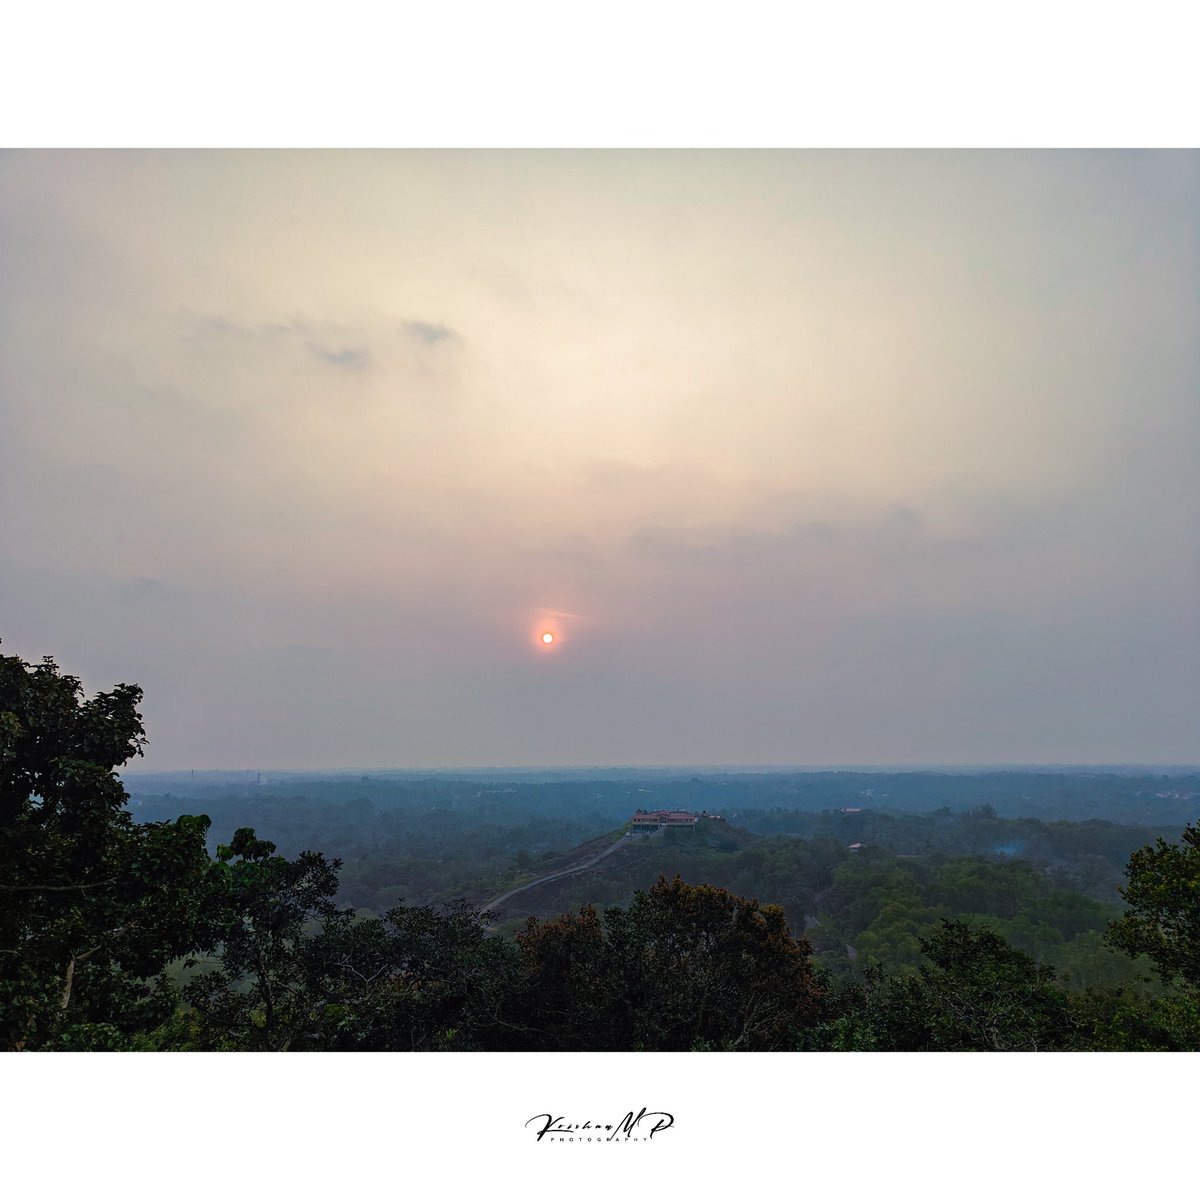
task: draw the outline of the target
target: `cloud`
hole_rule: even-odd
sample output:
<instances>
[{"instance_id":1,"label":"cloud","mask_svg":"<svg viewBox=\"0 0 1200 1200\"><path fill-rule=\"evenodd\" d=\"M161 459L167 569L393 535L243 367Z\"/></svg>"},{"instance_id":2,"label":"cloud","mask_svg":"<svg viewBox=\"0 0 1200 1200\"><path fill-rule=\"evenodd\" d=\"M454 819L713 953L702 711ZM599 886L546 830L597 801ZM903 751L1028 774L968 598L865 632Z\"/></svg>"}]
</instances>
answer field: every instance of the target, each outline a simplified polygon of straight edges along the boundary
<instances>
[{"instance_id":1,"label":"cloud","mask_svg":"<svg viewBox=\"0 0 1200 1200\"><path fill-rule=\"evenodd\" d=\"M407 335L424 345L432 346L446 340L458 340L458 334L451 328L441 323L433 323L417 320L410 320L403 323L402 328Z\"/></svg>"},{"instance_id":2,"label":"cloud","mask_svg":"<svg viewBox=\"0 0 1200 1200\"><path fill-rule=\"evenodd\" d=\"M191 332L202 337L209 336L265 344L303 346L313 357L348 371L363 371L374 366L376 360L369 343L367 331L361 326L294 318L289 320L241 321L227 316L201 317L192 323Z\"/></svg>"},{"instance_id":3,"label":"cloud","mask_svg":"<svg viewBox=\"0 0 1200 1200\"><path fill-rule=\"evenodd\" d=\"M351 373L365 372L381 364L371 344L371 333L366 325L300 318L247 321L223 315L194 318L188 331L193 336L222 338L277 347L284 345L302 346L316 359ZM459 341L456 330L445 324L414 319L402 322L401 328L405 337L423 347L432 347L444 342Z\"/></svg>"},{"instance_id":4,"label":"cloud","mask_svg":"<svg viewBox=\"0 0 1200 1200\"><path fill-rule=\"evenodd\" d=\"M351 371L363 371L375 365L370 348L346 346L334 349L309 340L306 344L311 353L318 358L340 368Z\"/></svg>"}]
</instances>

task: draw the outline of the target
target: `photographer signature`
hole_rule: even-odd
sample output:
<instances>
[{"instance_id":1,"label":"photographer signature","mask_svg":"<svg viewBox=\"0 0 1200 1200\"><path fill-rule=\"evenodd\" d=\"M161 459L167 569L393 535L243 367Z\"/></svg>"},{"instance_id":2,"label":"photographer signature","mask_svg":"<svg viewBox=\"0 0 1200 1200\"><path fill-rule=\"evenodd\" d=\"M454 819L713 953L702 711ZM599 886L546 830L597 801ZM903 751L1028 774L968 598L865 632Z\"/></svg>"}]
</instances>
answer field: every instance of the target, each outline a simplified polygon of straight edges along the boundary
<instances>
[{"instance_id":1,"label":"photographer signature","mask_svg":"<svg viewBox=\"0 0 1200 1200\"><path fill-rule=\"evenodd\" d=\"M657 1133L674 1125L674 1115L663 1112L648 1112L644 1106L636 1115L631 1110L617 1123L585 1121L581 1123L569 1123L565 1117L557 1117L549 1113L538 1114L526 1121L526 1127L535 1122L544 1122L536 1132L536 1140L540 1142L547 1134L574 1136L590 1132L599 1139L601 1135L608 1134L602 1140L613 1141L623 1134L626 1139L631 1138L635 1131L640 1130L648 1141Z\"/></svg>"}]
</instances>

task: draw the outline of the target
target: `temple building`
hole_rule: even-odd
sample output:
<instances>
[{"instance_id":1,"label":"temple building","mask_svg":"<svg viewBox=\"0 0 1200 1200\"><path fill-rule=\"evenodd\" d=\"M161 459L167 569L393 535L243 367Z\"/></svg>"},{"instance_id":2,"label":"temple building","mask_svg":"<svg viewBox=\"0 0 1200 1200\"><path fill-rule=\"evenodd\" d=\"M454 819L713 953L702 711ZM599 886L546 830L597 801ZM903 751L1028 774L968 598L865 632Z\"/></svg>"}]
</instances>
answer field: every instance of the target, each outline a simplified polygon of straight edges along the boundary
<instances>
[{"instance_id":1,"label":"temple building","mask_svg":"<svg viewBox=\"0 0 1200 1200\"><path fill-rule=\"evenodd\" d=\"M634 829L655 829L661 827L685 827L694 828L700 819L723 820L720 816L706 812L696 813L680 810L665 810L647 811L639 809L632 817L631 822Z\"/></svg>"}]
</instances>

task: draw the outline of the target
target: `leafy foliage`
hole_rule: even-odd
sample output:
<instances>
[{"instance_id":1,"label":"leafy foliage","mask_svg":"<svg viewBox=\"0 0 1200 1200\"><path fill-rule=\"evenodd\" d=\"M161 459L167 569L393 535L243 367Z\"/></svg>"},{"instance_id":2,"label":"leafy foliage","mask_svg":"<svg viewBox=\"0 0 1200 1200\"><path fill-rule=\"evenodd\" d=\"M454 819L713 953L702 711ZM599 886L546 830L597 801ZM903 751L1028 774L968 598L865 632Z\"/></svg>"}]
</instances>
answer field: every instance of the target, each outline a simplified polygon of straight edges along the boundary
<instances>
[{"instance_id":1,"label":"leafy foliage","mask_svg":"<svg viewBox=\"0 0 1200 1200\"><path fill-rule=\"evenodd\" d=\"M698 1044L727 1049L777 1049L787 1045L793 1028L816 1015L820 991L810 962L810 946L790 936L782 911L707 885L688 886L677 875L670 883L663 877L647 892L638 892L628 909L610 908L601 921L590 907L543 924L533 918L518 939L528 965L530 985L529 1006L547 1049L689 1049Z\"/></svg>"},{"instance_id":2,"label":"leafy foliage","mask_svg":"<svg viewBox=\"0 0 1200 1200\"><path fill-rule=\"evenodd\" d=\"M175 999L159 975L169 960L189 950L215 944L210 898L211 866L205 848L206 818L185 816L169 822L134 824L125 806L126 794L113 769L141 752L144 738L139 712L140 689L126 684L82 702L80 680L60 673L51 658L31 666L14 657L0 656L0 1037L9 1048L113 1048L124 1046L135 1031L173 1011Z\"/></svg>"},{"instance_id":3,"label":"leafy foliage","mask_svg":"<svg viewBox=\"0 0 1200 1200\"><path fill-rule=\"evenodd\" d=\"M1178 982L1194 993L1200 989L1200 827L1190 825L1182 832L1182 845L1169 845L1162 839L1133 853L1127 869L1128 884L1122 891L1129 910L1110 927L1108 938L1111 945L1130 954L1147 954L1164 983Z\"/></svg>"}]
</instances>

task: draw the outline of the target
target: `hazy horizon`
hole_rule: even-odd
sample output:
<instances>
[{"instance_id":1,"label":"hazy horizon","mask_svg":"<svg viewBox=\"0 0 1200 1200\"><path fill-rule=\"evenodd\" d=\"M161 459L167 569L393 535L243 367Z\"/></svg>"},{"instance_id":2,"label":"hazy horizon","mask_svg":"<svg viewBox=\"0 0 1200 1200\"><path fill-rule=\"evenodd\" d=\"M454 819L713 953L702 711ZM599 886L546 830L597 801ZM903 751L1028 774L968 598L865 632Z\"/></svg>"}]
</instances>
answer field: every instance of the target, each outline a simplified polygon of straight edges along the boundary
<instances>
[{"instance_id":1,"label":"hazy horizon","mask_svg":"<svg viewBox=\"0 0 1200 1200\"><path fill-rule=\"evenodd\" d=\"M0 154L0 654L52 655L92 691L126 680L144 686L149 769L343 770L353 760L441 770L622 767L629 763L1167 764L1200 760L1200 349L1200 155L1191 151L1051 152L20 152Z\"/></svg>"},{"instance_id":2,"label":"hazy horizon","mask_svg":"<svg viewBox=\"0 0 1200 1200\"><path fill-rule=\"evenodd\" d=\"M1188 774L1200 771L1200 763L1177 762L1043 763L924 762L894 763L635 763L619 765L582 764L567 767L532 763L504 765L492 764L388 766L339 766L307 769L278 766L225 767L215 766L197 768L143 765L136 761L121 768L121 775L144 776L224 775L233 776L374 776L447 775L457 773L466 776L540 774L685 773L747 775L845 773L849 774L928 773L962 772L984 774L1023 773L1137 773L1145 771L1165 771Z\"/></svg>"}]
</instances>

